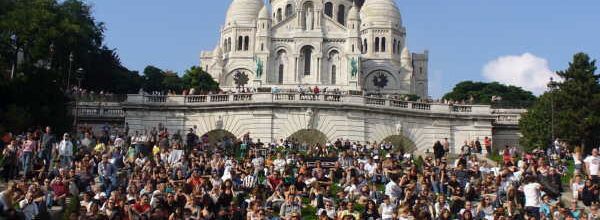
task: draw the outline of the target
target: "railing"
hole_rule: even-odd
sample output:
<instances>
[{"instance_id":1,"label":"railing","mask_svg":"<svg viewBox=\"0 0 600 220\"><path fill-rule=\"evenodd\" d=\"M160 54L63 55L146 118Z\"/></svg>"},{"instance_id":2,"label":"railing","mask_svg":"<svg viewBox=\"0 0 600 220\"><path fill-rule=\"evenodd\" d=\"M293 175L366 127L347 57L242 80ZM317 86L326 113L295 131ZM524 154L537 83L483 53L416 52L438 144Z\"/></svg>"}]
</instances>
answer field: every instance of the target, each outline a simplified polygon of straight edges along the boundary
<instances>
[{"instance_id":1,"label":"railing","mask_svg":"<svg viewBox=\"0 0 600 220\"><path fill-rule=\"evenodd\" d=\"M521 117L520 115L499 115L495 117L497 118L496 119L495 123L498 124L510 125L514 125L518 124Z\"/></svg>"},{"instance_id":2,"label":"railing","mask_svg":"<svg viewBox=\"0 0 600 220\"><path fill-rule=\"evenodd\" d=\"M149 96L144 96L146 102L155 103L162 103L166 102L167 98L167 96L161 95L151 95Z\"/></svg>"},{"instance_id":3,"label":"railing","mask_svg":"<svg viewBox=\"0 0 600 220\"><path fill-rule=\"evenodd\" d=\"M419 110L423 110L430 111L431 109L431 104L425 103L413 103L412 108L412 109Z\"/></svg>"},{"instance_id":4,"label":"railing","mask_svg":"<svg viewBox=\"0 0 600 220\"><path fill-rule=\"evenodd\" d=\"M233 101L251 101L252 99L252 94L234 94L233 97Z\"/></svg>"},{"instance_id":5,"label":"railing","mask_svg":"<svg viewBox=\"0 0 600 220\"><path fill-rule=\"evenodd\" d=\"M229 95L213 95L211 96L210 97L210 102L227 102L231 99L229 99Z\"/></svg>"},{"instance_id":6,"label":"railing","mask_svg":"<svg viewBox=\"0 0 600 220\"><path fill-rule=\"evenodd\" d=\"M471 106L457 105L453 105L455 106L451 106L452 112L463 113L471 113L473 111Z\"/></svg>"},{"instance_id":7,"label":"railing","mask_svg":"<svg viewBox=\"0 0 600 220\"><path fill-rule=\"evenodd\" d=\"M409 102L394 100L390 100L390 106L398 108L405 108L405 109L409 108Z\"/></svg>"},{"instance_id":8,"label":"railing","mask_svg":"<svg viewBox=\"0 0 600 220\"><path fill-rule=\"evenodd\" d=\"M296 100L296 94L292 93L278 93L274 94L274 100L277 101L292 101Z\"/></svg>"},{"instance_id":9,"label":"railing","mask_svg":"<svg viewBox=\"0 0 600 220\"><path fill-rule=\"evenodd\" d=\"M366 99L365 97L365 104L370 105L375 105L384 106L386 102L386 99L376 98L371 98L367 97Z\"/></svg>"},{"instance_id":10,"label":"railing","mask_svg":"<svg viewBox=\"0 0 600 220\"><path fill-rule=\"evenodd\" d=\"M77 114L78 117L89 118L93 117L94 118L121 118L125 117L125 113L123 109L119 107L112 107L108 108L100 106L96 107L92 107L87 106L83 107L78 107L76 108Z\"/></svg>"},{"instance_id":11,"label":"railing","mask_svg":"<svg viewBox=\"0 0 600 220\"><path fill-rule=\"evenodd\" d=\"M186 100L185 98L186 103L203 103L207 102L208 99L206 98L209 96L203 95L189 95L191 96L186 96Z\"/></svg>"},{"instance_id":12,"label":"railing","mask_svg":"<svg viewBox=\"0 0 600 220\"><path fill-rule=\"evenodd\" d=\"M489 106L481 105L451 105L440 103L433 103L415 102L395 99L365 96L357 96L328 93L315 94L309 93L240 93L236 94L193 95L186 96L176 95L161 96L151 95L129 95L126 103L132 105L138 104L157 105L207 105L211 103L225 105L229 103L258 103L265 104L278 102L311 103L331 103L342 104L346 106L367 106L379 108L402 109L402 110L420 112L430 112L448 114L466 114L485 115L493 117L500 115L505 115L505 113L499 113L500 109L491 110ZM508 119L498 118L499 121Z\"/></svg>"}]
</instances>

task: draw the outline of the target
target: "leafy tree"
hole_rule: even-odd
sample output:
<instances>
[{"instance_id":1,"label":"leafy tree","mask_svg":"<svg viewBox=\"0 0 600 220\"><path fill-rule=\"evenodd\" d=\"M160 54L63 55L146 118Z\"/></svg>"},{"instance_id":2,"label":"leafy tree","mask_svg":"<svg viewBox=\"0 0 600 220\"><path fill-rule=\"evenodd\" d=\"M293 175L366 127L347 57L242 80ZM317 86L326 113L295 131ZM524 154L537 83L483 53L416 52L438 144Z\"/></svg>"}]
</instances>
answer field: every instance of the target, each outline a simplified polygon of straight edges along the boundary
<instances>
[{"instance_id":1,"label":"leafy tree","mask_svg":"<svg viewBox=\"0 0 600 220\"><path fill-rule=\"evenodd\" d=\"M183 87L183 82L181 78L177 75L177 73L170 71L166 71L164 74L163 78L162 85L164 89L170 91L174 91L178 93L182 91Z\"/></svg>"},{"instance_id":2,"label":"leafy tree","mask_svg":"<svg viewBox=\"0 0 600 220\"><path fill-rule=\"evenodd\" d=\"M242 88L246 86L248 83L249 79L248 74L242 71L237 71L234 75L234 82L237 86L238 88Z\"/></svg>"},{"instance_id":3,"label":"leafy tree","mask_svg":"<svg viewBox=\"0 0 600 220\"><path fill-rule=\"evenodd\" d=\"M597 143L600 136L600 97L600 87L599 80L600 76L595 73L597 68L594 60L590 60L589 56L583 53L574 54L573 60L569 65L568 69L556 73L563 79L558 84L557 90L544 94L539 102L532 106L524 116L519 125L523 136L523 144L529 148L536 147L543 147L550 143L552 126L554 128L556 137L560 138L568 143L572 146L581 146L587 151L591 150L592 143ZM555 120L554 125L550 122L552 105L554 105L554 112Z\"/></svg>"},{"instance_id":4,"label":"leafy tree","mask_svg":"<svg viewBox=\"0 0 600 220\"><path fill-rule=\"evenodd\" d=\"M148 92L157 91L162 91L164 90L163 83L165 72L162 70L156 67L152 66L148 66L144 69L143 73L144 73L143 79L144 77L144 82L143 87L145 91L150 91Z\"/></svg>"},{"instance_id":5,"label":"leafy tree","mask_svg":"<svg viewBox=\"0 0 600 220\"><path fill-rule=\"evenodd\" d=\"M201 68L193 65L190 69L186 70L182 78L184 88L193 88L198 91L206 92L211 91L215 91L219 89L219 84L214 80L210 74L206 72Z\"/></svg>"},{"instance_id":6,"label":"leafy tree","mask_svg":"<svg viewBox=\"0 0 600 220\"><path fill-rule=\"evenodd\" d=\"M460 101L464 100L467 101L473 99L474 103L479 104L491 104L492 96L501 96L503 102L532 102L536 100L536 97L531 92L523 90L522 88L514 86L504 85L497 82L487 83L483 82L464 81L457 84L452 91L444 95L442 99Z\"/></svg>"},{"instance_id":7,"label":"leafy tree","mask_svg":"<svg viewBox=\"0 0 600 220\"><path fill-rule=\"evenodd\" d=\"M103 23L96 21L92 15L90 6L80 0L0 0L0 70L2 78L0 84L0 129L21 131L32 126L53 125L58 132L70 130L72 121L67 114L67 103L71 101L65 95L64 89L70 77L70 85L77 85L80 78L82 87L97 91L123 92L136 92L142 84L142 78L135 72L130 71L122 65L115 51L103 45L104 39L103 33L105 29ZM16 67L16 76L13 80L8 78L11 66L16 62L17 53L22 55ZM76 69L80 68L85 69L79 78Z\"/></svg>"}]
</instances>

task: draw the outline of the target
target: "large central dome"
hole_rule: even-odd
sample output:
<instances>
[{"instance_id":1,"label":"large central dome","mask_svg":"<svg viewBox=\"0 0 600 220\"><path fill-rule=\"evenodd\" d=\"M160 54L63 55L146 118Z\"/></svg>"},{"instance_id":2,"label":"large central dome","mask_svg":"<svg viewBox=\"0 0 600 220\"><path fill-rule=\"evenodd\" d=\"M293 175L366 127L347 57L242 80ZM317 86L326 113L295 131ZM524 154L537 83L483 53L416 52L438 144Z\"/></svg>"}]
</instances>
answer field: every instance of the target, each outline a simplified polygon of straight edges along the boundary
<instances>
[{"instance_id":1,"label":"large central dome","mask_svg":"<svg viewBox=\"0 0 600 220\"><path fill-rule=\"evenodd\" d=\"M226 19L226 24L231 24L235 23L240 24L254 24L260 11L263 7L264 4L262 0L233 0L228 9Z\"/></svg>"},{"instance_id":2,"label":"large central dome","mask_svg":"<svg viewBox=\"0 0 600 220\"><path fill-rule=\"evenodd\" d=\"M366 0L361 10L361 17L362 23L369 24L386 24L392 22L393 26L394 25L402 26L401 15L399 10L394 0Z\"/></svg>"}]
</instances>

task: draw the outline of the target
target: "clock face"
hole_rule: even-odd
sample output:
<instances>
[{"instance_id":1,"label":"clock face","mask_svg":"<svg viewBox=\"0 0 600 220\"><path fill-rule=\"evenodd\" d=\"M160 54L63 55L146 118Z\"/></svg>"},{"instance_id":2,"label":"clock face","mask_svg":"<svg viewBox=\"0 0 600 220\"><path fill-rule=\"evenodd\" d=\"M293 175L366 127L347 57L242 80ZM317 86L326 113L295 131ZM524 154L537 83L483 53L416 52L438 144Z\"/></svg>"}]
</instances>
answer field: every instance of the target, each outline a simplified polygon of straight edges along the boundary
<instances>
[{"instance_id":1,"label":"clock face","mask_svg":"<svg viewBox=\"0 0 600 220\"><path fill-rule=\"evenodd\" d=\"M373 78L373 85L379 88L384 88L388 85L389 79L388 81L388 77L385 73L381 72L380 73L376 73L378 74Z\"/></svg>"}]
</instances>

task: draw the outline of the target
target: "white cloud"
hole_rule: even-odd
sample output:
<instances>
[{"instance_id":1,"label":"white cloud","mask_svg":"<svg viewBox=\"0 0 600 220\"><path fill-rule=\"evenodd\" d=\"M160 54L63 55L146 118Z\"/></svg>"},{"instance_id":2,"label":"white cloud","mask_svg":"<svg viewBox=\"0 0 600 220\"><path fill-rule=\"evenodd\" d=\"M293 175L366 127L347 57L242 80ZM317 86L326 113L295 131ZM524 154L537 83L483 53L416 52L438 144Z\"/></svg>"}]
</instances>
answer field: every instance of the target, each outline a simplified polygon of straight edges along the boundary
<instances>
[{"instance_id":1,"label":"white cloud","mask_svg":"<svg viewBox=\"0 0 600 220\"><path fill-rule=\"evenodd\" d=\"M532 92L537 95L541 94L545 91L550 78L551 77L557 78L556 74L550 70L547 60L536 56L530 53L525 53L521 55L513 55L503 56L489 62L483 67L483 76L488 80L521 87Z\"/></svg>"}]
</instances>

